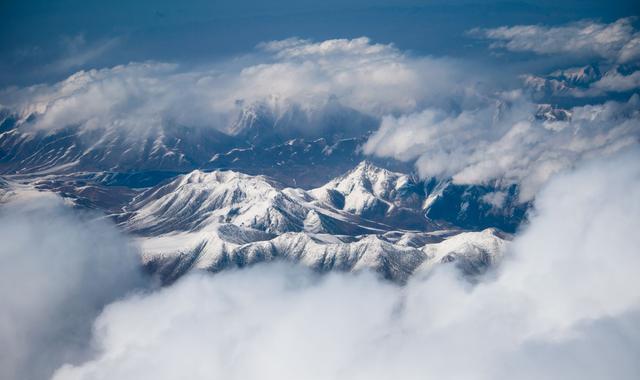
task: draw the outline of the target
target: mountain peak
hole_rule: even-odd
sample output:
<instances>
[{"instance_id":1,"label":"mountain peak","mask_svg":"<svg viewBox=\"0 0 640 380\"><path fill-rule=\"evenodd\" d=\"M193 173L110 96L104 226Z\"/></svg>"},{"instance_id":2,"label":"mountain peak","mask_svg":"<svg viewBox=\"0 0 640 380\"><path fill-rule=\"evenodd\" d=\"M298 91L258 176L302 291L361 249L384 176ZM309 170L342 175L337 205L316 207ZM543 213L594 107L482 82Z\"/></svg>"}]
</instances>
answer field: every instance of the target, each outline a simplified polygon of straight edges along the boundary
<instances>
[{"instance_id":1,"label":"mountain peak","mask_svg":"<svg viewBox=\"0 0 640 380\"><path fill-rule=\"evenodd\" d=\"M317 198L337 208L366 218L385 222L396 221L408 228L426 227L427 221L420 213L414 211L420 209L422 198L421 193L422 189L420 184L415 182L409 175L395 172L379 167L365 159L347 173L334 179L322 187L309 191Z\"/></svg>"},{"instance_id":2,"label":"mountain peak","mask_svg":"<svg viewBox=\"0 0 640 380\"><path fill-rule=\"evenodd\" d=\"M357 189L378 197L383 197L391 191L396 190L406 184L410 179L408 175L400 173L393 172L375 165L367 160L362 160L356 167L345 174L334 179L323 187L334 188L343 193L350 193Z\"/></svg>"},{"instance_id":3,"label":"mountain peak","mask_svg":"<svg viewBox=\"0 0 640 380\"><path fill-rule=\"evenodd\" d=\"M262 176L253 176L232 171L220 171L206 172L195 170L151 191L143 193L134 204L126 224L138 232L164 233L176 230L197 230L220 223L234 223L242 227L256 228L268 232L281 232L301 230L307 211L282 191L282 187Z\"/></svg>"}]
</instances>

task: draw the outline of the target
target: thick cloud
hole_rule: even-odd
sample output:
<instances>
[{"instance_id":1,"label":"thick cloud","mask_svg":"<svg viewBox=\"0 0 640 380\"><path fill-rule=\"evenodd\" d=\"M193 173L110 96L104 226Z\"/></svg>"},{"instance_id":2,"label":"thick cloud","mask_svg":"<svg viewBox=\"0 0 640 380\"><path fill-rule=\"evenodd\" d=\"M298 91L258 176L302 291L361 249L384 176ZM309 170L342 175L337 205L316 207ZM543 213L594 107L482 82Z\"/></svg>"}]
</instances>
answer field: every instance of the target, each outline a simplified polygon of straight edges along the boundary
<instances>
[{"instance_id":1,"label":"thick cloud","mask_svg":"<svg viewBox=\"0 0 640 380\"><path fill-rule=\"evenodd\" d=\"M334 102L374 117L390 113L408 112L432 103L451 103L451 97L467 97L475 82L459 62L444 58L413 57L399 51L391 45L373 44L366 37L350 40L330 40L318 43L296 39L291 39L261 44L255 54L199 68L159 63L133 63L106 69L81 71L59 83L19 89L7 89L0 96L0 104L19 114L25 123L37 129L51 130L72 125L106 128L118 127L133 131L150 127L172 125L203 126L228 130L241 109L258 105L270 109L277 119L294 107L309 115L326 111L328 104ZM37 116L27 123L28 115ZM307 123L306 128L313 128L313 123Z\"/></svg>"},{"instance_id":2,"label":"thick cloud","mask_svg":"<svg viewBox=\"0 0 640 380\"><path fill-rule=\"evenodd\" d=\"M476 184L496 180L521 184L521 200L529 200L553 174L571 167L585 158L609 155L626 147L640 143L640 97L634 95L626 102L609 101L603 104L570 108L570 118L566 120L539 120L532 117L535 112L535 105L530 103L518 93L508 93L501 99L482 108L467 110L454 114L435 109L427 109L421 112L399 117L385 117L379 130L373 134L364 146L365 153L408 161L416 160L416 167L422 176L452 177L456 183Z\"/></svg>"},{"instance_id":3,"label":"thick cloud","mask_svg":"<svg viewBox=\"0 0 640 380\"><path fill-rule=\"evenodd\" d=\"M112 225L93 219L96 215L77 215L56 196L20 192L0 208L0 307L0 379L47 379L61 363L82 361L90 354L89 345L92 323L104 305L124 295L133 288L143 284L137 255Z\"/></svg>"},{"instance_id":4,"label":"thick cloud","mask_svg":"<svg viewBox=\"0 0 640 380\"><path fill-rule=\"evenodd\" d=\"M507 26L491 29L473 29L470 34L496 41L490 46L493 48L504 49L515 52L532 52L538 54L567 54L586 58L593 57L604 59L613 62L625 63L640 59L640 33L634 29L633 18L623 18L609 24L590 21L582 21L554 27L537 25L527 25Z\"/></svg>"},{"instance_id":5,"label":"thick cloud","mask_svg":"<svg viewBox=\"0 0 640 380\"><path fill-rule=\"evenodd\" d=\"M81 365L66 365L58 370L53 379L213 379L390 379L540 379L635 379L640 370L640 284L638 276L640 236L635 229L640 218L640 152L636 150L603 162L593 162L570 174L557 177L539 194L530 226L514 241L511 252L501 269L475 286L460 280L453 269L446 267L424 276L417 276L404 288L381 282L371 276L333 275L318 277L292 267L266 266L215 275L194 274L154 294L135 296L109 305L96 321L94 339L98 355Z\"/></svg>"}]
</instances>

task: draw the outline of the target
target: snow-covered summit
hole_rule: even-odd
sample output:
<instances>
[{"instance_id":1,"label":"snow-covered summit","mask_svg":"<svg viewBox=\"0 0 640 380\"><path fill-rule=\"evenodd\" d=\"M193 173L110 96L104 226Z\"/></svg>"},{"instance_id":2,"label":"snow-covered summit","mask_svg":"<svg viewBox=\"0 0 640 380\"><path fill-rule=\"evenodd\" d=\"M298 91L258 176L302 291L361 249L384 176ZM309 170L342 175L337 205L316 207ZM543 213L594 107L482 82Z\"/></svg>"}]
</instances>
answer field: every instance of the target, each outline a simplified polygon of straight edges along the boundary
<instances>
[{"instance_id":1,"label":"snow-covered summit","mask_svg":"<svg viewBox=\"0 0 640 380\"><path fill-rule=\"evenodd\" d=\"M215 171L208 173L197 170L179 177L170 183L150 190L140 195L133 203L130 210L131 214L126 223L129 230L159 233L164 233L177 230L184 231L197 230L210 223L232 223L240 226L253 228L267 232L279 233L301 230L308 211L283 191L279 185L262 176L252 176L231 171Z\"/></svg>"},{"instance_id":2,"label":"snow-covered summit","mask_svg":"<svg viewBox=\"0 0 640 380\"><path fill-rule=\"evenodd\" d=\"M393 172L376 166L368 161L362 161L355 168L343 175L338 177L321 187L310 191L313 196L335 207L357 215L378 220L398 212L398 209L405 208L419 209L422 201L422 184L405 174Z\"/></svg>"},{"instance_id":3,"label":"snow-covered summit","mask_svg":"<svg viewBox=\"0 0 640 380\"><path fill-rule=\"evenodd\" d=\"M423 213L425 184L408 175L387 170L364 161L347 173L319 188L308 191L298 188L288 188L265 176L254 176L232 171L193 172L176 177L173 181L152 188L136 197L119 217L124 228L140 236L144 262L171 281L192 268L216 270L279 259L299 262L319 270L373 270L392 280L403 282L416 270L430 269L436 264L454 261L465 273L477 274L496 262L504 248L504 236L492 229L479 232L465 232L455 228L436 231L441 226L431 222ZM422 220L422 228L404 228L412 218Z\"/></svg>"}]
</instances>

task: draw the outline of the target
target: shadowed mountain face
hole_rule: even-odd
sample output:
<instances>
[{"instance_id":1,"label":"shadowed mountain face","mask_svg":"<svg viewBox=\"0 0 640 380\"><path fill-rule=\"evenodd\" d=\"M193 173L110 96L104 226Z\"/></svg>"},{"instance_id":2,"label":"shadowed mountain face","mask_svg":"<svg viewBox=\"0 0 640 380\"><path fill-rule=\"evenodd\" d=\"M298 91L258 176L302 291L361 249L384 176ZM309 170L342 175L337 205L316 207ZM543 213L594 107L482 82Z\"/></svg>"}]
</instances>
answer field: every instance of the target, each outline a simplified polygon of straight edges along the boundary
<instances>
[{"instance_id":1,"label":"shadowed mountain face","mask_svg":"<svg viewBox=\"0 0 640 380\"><path fill-rule=\"evenodd\" d=\"M347 171L364 158L359 149L378 122L373 118L331 102L319 110L304 112L292 105L277 115L269 107L258 104L243 108L227 134L213 127L170 126L146 128L136 131L125 128L89 128L85 126L71 126L50 130L37 129L33 125L37 118L33 114L23 117L4 111L0 116L0 174L10 175L75 174L82 172L101 173L94 178L103 184L136 187L152 186L170 177L196 169L230 169L252 174L268 175L288 185L308 188L321 185L330 179ZM382 160L380 162L407 169L411 166Z\"/></svg>"}]
</instances>

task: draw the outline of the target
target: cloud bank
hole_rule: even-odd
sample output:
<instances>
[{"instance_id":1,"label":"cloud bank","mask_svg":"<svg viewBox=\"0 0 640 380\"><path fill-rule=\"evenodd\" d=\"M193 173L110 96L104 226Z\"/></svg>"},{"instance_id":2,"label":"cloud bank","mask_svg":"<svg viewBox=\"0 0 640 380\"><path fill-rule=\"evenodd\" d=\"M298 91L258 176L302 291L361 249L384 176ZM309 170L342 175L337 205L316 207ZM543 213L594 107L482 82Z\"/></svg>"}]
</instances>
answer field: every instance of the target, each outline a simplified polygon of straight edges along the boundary
<instances>
[{"instance_id":1,"label":"cloud bank","mask_svg":"<svg viewBox=\"0 0 640 380\"><path fill-rule=\"evenodd\" d=\"M640 89L640 71L635 71L627 75L622 74L616 71L611 71L606 73L598 80L590 84L588 88L584 90L576 89L572 90L572 95L579 97L592 96L600 96L611 93L631 91Z\"/></svg>"},{"instance_id":2,"label":"cloud bank","mask_svg":"<svg viewBox=\"0 0 640 380\"><path fill-rule=\"evenodd\" d=\"M526 25L506 26L490 29L473 29L470 34L496 41L490 45L493 49L504 49L514 52L529 52L546 55L555 54L568 54L576 56L601 58L611 62L626 63L640 59L640 33L633 28L634 18L623 18L609 24L592 21L581 21L559 26Z\"/></svg>"},{"instance_id":3,"label":"cloud bank","mask_svg":"<svg viewBox=\"0 0 640 380\"><path fill-rule=\"evenodd\" d=\"M211 127L226 131L230 129L239 112L248 107L262 106L269 109L278 120L294 106L307 115L326 110L327 103L336 102L345 107L376 117L386 114L408 112L428 103L439 102L444 94L447 102L455 94L468 92L473 85L460 62L445 58L414 57L403 53L391 45L374 44L365 37L351 40L338 39L315 43L307 40L291 39L261 44L255 54L203 68L188 68L166 63L133 63L100 70L81 71L58 83L6 90L0 95L0 103L10 110L18 113L25 124L39 130L51 130L78 125L88 128L120 128L133 131L161 126L174 125ZM31 115L35 117L30 121L25 120Z\"/></svg>"},{"instance_id":4,"label":"cloud bank","mask_svg":"<svg viewBox=\"0 0 640 380\"><path fill-rule=\"evenodd\" d=\"M104 306L144 283L139 267L139 258L133 249L112 225L72 212L57 196L31 195L17 196L0 208L0 298L0 377L4 379L47 379L57 367L64 363L81 361L90 356L91 324Z\"/></svg>"},{"instance_id":5,"label":"cloud bank","mask_svg":"<svg viewBox=\"0 0 640 380\"><path fill-rule=\"evenodd\" d=\"M607 161L591 162L572 173L558 176L539 194L530 226L513 242L512 250L500 270L475 286L460 280L452 267L445 267L428 275L415 277L406 287L398 287L366 275L357 276L333 274L319 278L297 268L269 265L215 275L195 274L152 294L135 296L110 304L96 321L94 331L95 356L83 364L66 364L55 373L54 380L168 378L276 379L289 378L322 379L514 379L600 379L604 378L635 379L640 370L637 355L640 350L640 284L638 278L640 236L635 232L640 215L640 151L633 150Z\"/></svg>"},{"instance_id":6,"label":"cloud bank","mask_svg":"<svg viewBox=\"0 0 640 380\"><path fill-rule=\"evenodd\" d=\"M501 100L481 108L466 110L454 115L437 109L430 109L400 117L385 117L378 131L372 135L363 147L365 153L407 161L416 160L416 166L422 177L452 177L456 183L484 183L495 179L509 183L521 183L521 200L530 200L553 174L570 168L585 158L609 155L640 141L640 97L634 95L626 102L609 101L603 104L575 107L569 110L570 118L566 120L540 120L532 117L537 107L517 93L509 93Z\"/></svg>"}]
</instances>

